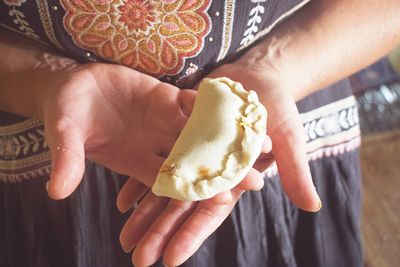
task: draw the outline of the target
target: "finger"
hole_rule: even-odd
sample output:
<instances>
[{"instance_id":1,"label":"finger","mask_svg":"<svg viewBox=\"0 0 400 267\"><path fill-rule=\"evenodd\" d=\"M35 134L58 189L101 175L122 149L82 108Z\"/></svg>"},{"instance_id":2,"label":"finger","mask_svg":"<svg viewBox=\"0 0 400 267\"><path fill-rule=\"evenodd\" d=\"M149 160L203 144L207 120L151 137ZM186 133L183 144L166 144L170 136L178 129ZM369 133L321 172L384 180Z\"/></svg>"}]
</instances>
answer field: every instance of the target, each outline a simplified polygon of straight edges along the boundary
<instances>
[{"instance_id":1,"label":"finger","mask_svg":"<svg viewBox=\"0 0 400 267\"><path fill-rule=\"evenodd\" d=\"M208 236L209 236L217 229L230 213L243 192L242 190L236 189L232 189L232 201L225 205L214 205L211 203L206 201L199 202L192 214L179 229L170 241L165 249L163 260L167 266L177 266L181 264L194 254Z\"/></svg>"},{"instance_id":2,"label":"finger","mask_svg":"<svg viewBox=\"0 0 400 267\"><path fill-rule=\"evenodd\" d=\"M270 120L269 125L274 127L269 131L273 144L273 152L277 165L282 184L285 191L293 202L300 208L307 211L318 211L321 207L321 202L313 184L306 154L306 143L305 134L297 109L293 100L288 97L284 97L280 105L275 105L277 110L270 110ZM282 115L278 122L273 120L277 119L278 114L287 114L282 119ZM278 111L283 106L285 107L285 113ZM276 116L272 112L277 112Z\"/></svg>"},{"instance_id":3,"label":"finger","mask_svg":"<svg viewBox=\"0 0 400 267\"><path fill-rule=\"evenodd\" d=\"M264 175L260 173L260 172L253 168L252 168L243 180L238 184L238 188L239 188L242 190L257 190L255 191L261 190L264 185Z\"/></svg>"},{"instance_id":4,"label":"finger","mask_svg":"<svg viewBox=\"0 0 400 267\"><path fill-rule=\"evenodd\" d=\"M212 202L214 204L224 204L229 203L232 199L232 195L230 190L228 190L220 193L211 198L206 200Z\"/></svg>"},{"instance_id":5,"label":"finger","mask_svg":"<svg viewBox=\"0 0 400 267\"><path fill-rule=\"evenodd\" d=\"M140 203L138 207L134 210L121 231L120 236L120 242L122 247L125 252L127 252L131 250L135 247L137 243L146 232L156 219L164 210L168 202L168 198L160 198L149 192Z\"/></svg>"},{"instance_id":6,"label":"finger","mask_svg":"<svg viewBox=\"0 0 400 267\"><path fill-rule=\"evenodd\" d=\"M174 234L192 212L197 202L185 202L171 199L168 204L165 210L149 229L139 242L132 256L132 261L136 267L149 266L155 263L161 256L168 242Z\"/></svg>"},{"instance_id":7,"label":"finger","mask_svg":"<svg viewBox=\"0 0 400 267\"><path fill-rule=\"evenodd\" d=\"M62 199L67 197L76 189L83 177L85 166L85 162L84 141L78 130L70 125L58 125L46 124L46 140L50 150L52 161L52 171L49 182L46 185L50 197L54 199Z\"/></svg>"},{"instance_id":8,"label":"finger","mask_svg":"<svg viewBox=\"0 0 400 267\"><path fill-rule=\"evenodd\" d=\"M124 213L130 209L134 206L134 204L138 202L140 198L142 198L148 189L148 187L134 178L129 178L121 189L119 193L118 194L116 203L118 210L122 213Z\"/></svg>"},{"instance_id":9,"label":"finger","mask_svg":"<svg viewBox=\"0 0 400 267\"><path fill-rule=\"evenodd\" d=\"M264 175L255 169L252 168L246 176L236 187L242 190L254 190L256 191L261 190L264 185ZM222 192L218 194L212 198L205 201L210 201L210 203L217 204L225 204L229 203L232 199L232 194L231 190L227 190L229 191Z\"/></svg>"},{"instance_id":10,"label":"finger","mask_svg":"<svg viewBox=\"0 0 400 267\"><path fill-rule=\"evenodd\" d=\"M256 191L261 190L264 185L264 175L252 167L249 172L246 176L236 187L242 190L254 190ZM212 198L205 201L209 201L214 204L224 204L229 203L232 199L232 195L231 190L223 192L222 192L218 194Z\"/></svg>"}]
</instances>

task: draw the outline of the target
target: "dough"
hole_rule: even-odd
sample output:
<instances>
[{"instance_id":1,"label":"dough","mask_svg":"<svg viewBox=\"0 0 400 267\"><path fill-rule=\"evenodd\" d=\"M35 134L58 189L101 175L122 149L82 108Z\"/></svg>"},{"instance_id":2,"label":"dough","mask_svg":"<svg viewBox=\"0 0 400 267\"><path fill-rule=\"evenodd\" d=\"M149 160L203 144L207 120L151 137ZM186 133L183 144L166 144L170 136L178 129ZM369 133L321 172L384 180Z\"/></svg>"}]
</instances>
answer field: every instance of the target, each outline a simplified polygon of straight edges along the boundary
<instances>
[{"instance_id":1,"label":"dough","mask_svg":"<svg viewBox=\"0 0 400 267\"><path fill-rule=\"evenodd\" d=\"M192 113L169 155L163 164L152 188L153 193L159 196L164 196L180 200L191 201L201 200L210 198L221 192L229 190L236 186L246 175L259 155L266 133L266 127L267 113L265 108L258 100L257 94L253 91L246 91L241 84L224 77L213 79L205 79L201 82Z\"/></svg>"}]
</instances>

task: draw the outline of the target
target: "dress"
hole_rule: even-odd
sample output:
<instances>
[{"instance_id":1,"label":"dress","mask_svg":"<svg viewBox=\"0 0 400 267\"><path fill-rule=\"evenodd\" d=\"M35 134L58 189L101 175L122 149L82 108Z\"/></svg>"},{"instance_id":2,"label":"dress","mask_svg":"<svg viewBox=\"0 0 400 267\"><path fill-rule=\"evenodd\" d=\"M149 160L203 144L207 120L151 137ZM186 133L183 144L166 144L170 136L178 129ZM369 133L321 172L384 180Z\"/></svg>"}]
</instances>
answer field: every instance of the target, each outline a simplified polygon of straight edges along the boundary
<instances>
[{"instance_id":1,"label":"dress","mask_svg":"<svg viewBox=\"0 0 400 267\"><path fill-rule=\"evenodd\" d=\"M227 61L265 35L274 27L309 2L300 0L248 0L195 1L185 0L147 1L131 0L35 0L0 0L0 25L42 42L48 43L82 62L108 61L126 65L183 88L189 88L216 66ZM323 209L315 214L300 211L292 205L283 192L274 165L265 172L265 187L259 192L247 192L240 200L234 210L223 224L184 265L215 267L255 266L294 267L332 266L353 267L362 266L362 250L359 226L361 200L358 150L360 139L356 102L352 94L352 83L348 80L344 80L297 103L307 135L307 147L313 179L324 205ZM73 196L61 201L51 201L44 188L50 172L50 155L44 139L43 124L39 121L0 111L0 266L8 267L21 266L43 267L52 266L84 267L91 266L130 266L130 255L123 253L118 242L118 235L128 215L120 215L115 206L116 195L126 178L88 161L83 182Z\"/></svg>"}]
</instances>

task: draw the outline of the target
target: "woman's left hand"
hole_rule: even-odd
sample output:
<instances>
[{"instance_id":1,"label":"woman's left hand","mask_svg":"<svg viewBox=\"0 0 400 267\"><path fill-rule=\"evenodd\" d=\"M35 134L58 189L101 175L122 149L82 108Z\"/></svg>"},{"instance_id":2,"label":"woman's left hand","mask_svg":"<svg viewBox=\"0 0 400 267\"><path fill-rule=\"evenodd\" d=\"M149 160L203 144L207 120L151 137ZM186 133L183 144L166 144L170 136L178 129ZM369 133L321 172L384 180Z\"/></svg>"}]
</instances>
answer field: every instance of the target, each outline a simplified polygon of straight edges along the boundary
<instances>
[{"instance_id":1,"label":"woman's left hand","mask_svg":"<svg viewBox=\"0 0 400 267\"><path fill-rule=\"evenodd\" d=\"M212 234L222 223L232 210L242 194L247 190L260 190L264 184L262 175L257 171L253 169L241 183L230 191L221 193L213 198L197 202L186 202L157 196L148 191L128 219L120 234L120 241L124 251L128 252L135 248L132 255L132 261L136 267L149 266L153 264L161 257L167 266L177 266L181 264L194 254L208 236ZM144 193L144 186L135 179L131 177L121 190L117 202L118 209L123 212L135 205Z\"/></svg>"},{"instance_id":2,"label":"woman's left hand","mask_svg":"<svg viewBox=\"0 0 400 267\"><path fill-rule=\"evenodd\" d=\"M120 241L124 251L128 252L135 248L132 257L132 261L136 267L153 265L161 256L166 266L176 266L181 264L194 254L208 236L212 234L222 223L230 213L241 196L247 190L260 190L264 184L264 176L256 168L252 168L245 178L233 189L219 194L213 198L198 202L182 201L156 196L143 184L134 178L130 178L125 184L118 195L117 206L121 212L126 212L137 204L122 230L120 236ZM262 148L262 155L269 155L272 148L270 139L267 135ZM272 163L272 159L266 162Z\"/></svg>"},{"instance_id":3,"label":"woman's left hand","mask_svg":"<svg viewBox=\"0 0 400 267\"><path fill-rule=\"evenodd\" d=\"M135 248L132 257L132 261L136 267L153 265L162 255L167 266L175 266L181 264L194 254L208 236L212 234L221 224L230 213L242 194L247 190L260 190L264 184L264 176L257 170L252 168L244 179L233 189L219 194L212 198L198 202L182 201L156 196L143 184L134 178L130 178L125 184L118 195L117 206L121 212L126 212L137 204L122 230L120 236L120 241L124 251L128 252ZM271 140L267 135L262 148L262 154L267 154L271 152Z\"/></svg>"},{"instance_id":4,"label":"woman's left hand","mask_svg":"<svg viewBox=\"0 0 400 267\"><path fill-rule=\"evenodd\" d=\"M153 264L162 256L165 263L169 266L180 265L195 253L204 240L213 233L229 214L244 191L254 189L260 174L256 171L257 179L251 174L237 187L213 199L197 202L183 202L156 197L150 191L143 199L127 221L120 235L120 240L124 250L128 251L135 247L132 258L135 266L147 266ZM309 211L317 211L321 206L320 201L313 185L310 173L306 154L304 132L293 97L289 91L283 89L277 81L273 79L274 75L273 71L268 72L268 68L249 68L236 63L221 66L211 73L208 77L220 77L225 76L242 83L245 88L257 91L261 102L266 106L268 113L267 129L273 145L272 154L277 163L282 184L289 198L300 208ZM129 180L120 193L118 199L118 206L121 211L125 211L134 205L142 195L138 193L138 183L133 180ZM253 168L264 171L271 162L271 146L269 142L267 148L256 163Z\"/></svg>"}]
</instances>

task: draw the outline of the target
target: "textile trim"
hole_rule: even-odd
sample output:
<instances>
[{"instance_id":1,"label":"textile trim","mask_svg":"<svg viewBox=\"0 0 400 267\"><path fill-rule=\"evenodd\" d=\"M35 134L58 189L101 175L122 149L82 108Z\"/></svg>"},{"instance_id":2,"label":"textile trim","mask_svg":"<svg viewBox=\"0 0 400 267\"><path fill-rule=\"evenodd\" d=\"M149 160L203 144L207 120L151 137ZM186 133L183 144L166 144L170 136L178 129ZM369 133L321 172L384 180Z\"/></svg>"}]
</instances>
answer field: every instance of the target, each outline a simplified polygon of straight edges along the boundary
<instances>
[{"instance_id":1,"label":"textile trim","mask_svg":"<svg viewBox=\"0 0 400 267\"><path fill-rule=\"evenodd\" d=\"M234 14L235 6L235 1L233 0L226 0L224 6L224 19L222 33L221 44L221 48L219 54L217 58L217 62L225 58L229 50L231 44L233 31Z\"/></svg>"},{"instance_id":2,"label":"textile trim","mask_svg":"<svg viewBox=\"0 0 400 267\"><path fill-rule=\"evenodd\" d=\"M303 123L304 129L306 134L307 142L306 148L309 161L313 161L325 157L335 156L352 151L359 147L361 142L360 134L359 121L357 109L357 103L354 95L330 104L313 110L309 112L300 114L301 119ZM276 164L275 163L264 172L267 177L272 177L278 173Z\"/></svg>"},{"instance_id":3,"label":"textile trim","mask_svg":"<svg viewBox=\"0 0 400 267\"><path fill-rule=\"evenodd\" d=\"M237 52L248 47L254 43L256 41L270 32L275 26L283 21L289 17L304 6L312 0L305 0L300 3L282 15L271 24L271 25L264 29L260 31L255 35L251 38L241 43L241 45L237 51Z\"/></svg>"},{"instance_id":4,"label":"textile trim","mask_svg":"<svg viewBox=\"0 0 400 267\"><path fill-rule=\"evenodd\" d=\"M35 119L31 119L13 125L0 127L0 182L19 182L31 178L50 174L51 164L50 152L45 141L45 136L42 122Z\"/></svg>"},{"instance_id":5,"label":"textile trim","mask_svg":"<svg viewBox=\"0 0 400 267\"><path fill-rule=\"evenodd\" d=\"M0 23L0 26L5 28L6 29L19 34L24 34L24 33L18 30L17 30L14 28L2 23ZM35 39L35 41L48 46L50 44L46 42L45 42L40 39Z\"/></svg>"},{"instance_id":6,"label":"textile trim","mask_svg":"<svg viewBox=\"0 0 400 267\"><path fill-rule=\"evenodd\" d=\"M360 146L360 133L358 121L357 105L354 97L351 96L325 106L300 115L306 132L307 140L307 153L310 161L325 157L330 157L349 152ZM31 119L20 123L9 126L0 126L0 182L19 182L27 179L50 174L51 168L51 163L50 154L44 136L43 124L40 120ZM278 172L275 164L264 172L269 176L273 176Z\"/></svg>"},{"instance_id":7,"label":"textile trim","mask_svg":"<svg viewBox=\"0 0 400 267\"><path fill-rule=\"evenodd\" d=\"M65 50L63 46L60 44L55 35L50 15L48 4L46 0L36 0L37 5L44 31L45 31L46 35L53 45L62 50Z\"/></svg>"},{"instance_id":8,"label":"textile trim","mask_svg":"<svg viewBox=\"0 0 400 267\"><path fill-rule=\"evenodd\" d=\"M78 47L88 50L103 58L132 68L156 77L161 77L165 75L176 75L184 68L185 60L199 54L204 47L205 37L211 31L211 19L207 12L211 2L210 0L201 0L197 1L187 0L167 0L163 1L153 0L78 0L74 1L62 0L61 3L66 13L64 17L64 27Z\"/></svg>"},{"instance_id":9,"label":"textile trim","mask_svg":"<svg viewBox=\"0 0 400 267\"><path fill-rule=\"evenodd\" d=\"M253 35L257 33L259 29L258 24L260 24L262 20L262 16L265 11L265 7L260 3L264 3L268 0L251 0L251 2L256 5L250 10L249 14L249 18L247 23L247 27L243 34L243 37L240 43L241 46L246 44L250 42L256 37Z\"/></svg>"},{"instance_id":10,"label":"textile trim","mask_svg":"<svg viewBox=\"0 0 400 267\"><path fill-rule=\"evenodd\" d=\"M17 32L18 32L28 37L38 40L40 40L40 38L35 32L27 20L25 14L20 10L18 9L27 1L25 0L3 0L3 2L7 5L10 10L9 9L8 15L11 17L16 28L18 28Z\"/></svg>"}]
</instances>

